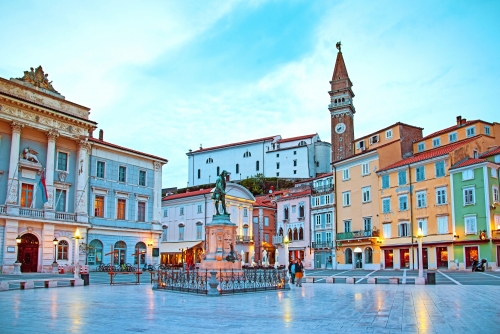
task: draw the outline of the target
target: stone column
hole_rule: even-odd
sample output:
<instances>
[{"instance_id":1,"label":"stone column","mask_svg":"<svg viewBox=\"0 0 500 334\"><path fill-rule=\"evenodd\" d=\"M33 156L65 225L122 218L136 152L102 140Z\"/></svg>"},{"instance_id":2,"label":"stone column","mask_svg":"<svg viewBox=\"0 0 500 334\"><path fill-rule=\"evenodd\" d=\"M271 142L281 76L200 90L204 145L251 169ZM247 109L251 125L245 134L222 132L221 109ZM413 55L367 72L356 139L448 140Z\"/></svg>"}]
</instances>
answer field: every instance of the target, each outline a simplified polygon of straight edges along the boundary
<instances>
[{"instance_id":1,"label":"stone column","mask_svg":"<svg viewBox=\"0 0 500 334\"><path fill-rule=\"evenodd\" d=\"M86 139L78 140L78 152L76 164L76 182L75 211L77 215L77 222L81 222L85 223L88 222L87 192L89 187L87 183L88 181L88 153L90 149L90 145Z\"/></svg>"},{"instance_id":2,"label":"stone column","mask_svg":"<svg viewBox=\"0 0 500 334\"><path fill-rule=\"evenodd\" d=\"M47 223L43 224L40 246L42 249L42 257L41 261L42 267L42 272L47 273L52 273L52 264L54 260L54 246L53 242L55 229L55 225Z\"/></svg>"},{"instance_id":3,"label":"stone column","mask_svg":"<svg viewBox=\"0 0 500 334\"><path fill-rule=\"evenodd\" d=\"M12 122L11 127L12 127L11 146L10 154L9 171L8 177L7 198L6 204L17 206L18 204L18 190L19 186L18 173L18 166L20 150L20 143L21 131L25 124L18 122Z\"/></svg>"},{"instance_id":4,"label":"stone column","mask_svg":"<svg viewBox=\"0 0 500 334\"><path fill-rule=\"evenodd\" d=\"M19 224L17 220L5 219L4 242L4 250L3 269L3 273L12 273L14 270L14 263L17 259L18 250L18 246L16 242L16 239L19 234ZM15 247L15 253L10 252L6 252L8 246Z\"/></svg>"},{"instance_id":5,"label":"stone column","mask_svg":"<svg viewBox=\"0 0 500 334\"><path fill-rule=\"evenodd\" d=\"M54 203L55 194L54 193L54 183L55 161L55 148L56 140L59 135L58 131L54 130L50 130L47 134L48 139L45 175L46 188L47 188L48 201L44 205L44 210L55 210Z\"/></svg>"},{"instance_id":6,"label":"stone column","mask_svg":"<svg viewBox=\"0 0 500 334\"><path fill-rule=\"evenodd\" d=\"M153 213L152 222L160 225L161 219L161 202L162 180L162 164L156 160L154 163L154 182L153 205Z\"/></svg>"}]
</instances>

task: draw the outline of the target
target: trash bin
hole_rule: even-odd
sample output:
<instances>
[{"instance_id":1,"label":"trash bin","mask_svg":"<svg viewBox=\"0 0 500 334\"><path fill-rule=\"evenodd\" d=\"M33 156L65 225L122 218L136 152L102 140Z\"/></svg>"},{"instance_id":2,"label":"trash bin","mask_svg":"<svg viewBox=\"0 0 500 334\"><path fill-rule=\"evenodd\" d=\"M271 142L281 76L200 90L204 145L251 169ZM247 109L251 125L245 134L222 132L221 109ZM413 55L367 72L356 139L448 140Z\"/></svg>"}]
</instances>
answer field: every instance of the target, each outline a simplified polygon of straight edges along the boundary
<instances>
[{"instance_id":1,"label":"trash bin","mask_svg":"<svg viewBox=\"0 0 500 334\"><path fill-rule=\"evenodd\" d=\"M84 285L85 286L89 285L89 276L88 272L87 274L82 274L84 273L80 274L81 276L82 281L83 279Z\"/></svg>"},{"instance_id":2,"label":"trash bin","mask_svg":"<svg viewBox=\"0 0 500 334\"><path fill-rule=\"evenodd\" d=\"M427 284L431 284L434 285L436 284L435 276L435 272L427 272Z\"/></svg>"}]
</instances>

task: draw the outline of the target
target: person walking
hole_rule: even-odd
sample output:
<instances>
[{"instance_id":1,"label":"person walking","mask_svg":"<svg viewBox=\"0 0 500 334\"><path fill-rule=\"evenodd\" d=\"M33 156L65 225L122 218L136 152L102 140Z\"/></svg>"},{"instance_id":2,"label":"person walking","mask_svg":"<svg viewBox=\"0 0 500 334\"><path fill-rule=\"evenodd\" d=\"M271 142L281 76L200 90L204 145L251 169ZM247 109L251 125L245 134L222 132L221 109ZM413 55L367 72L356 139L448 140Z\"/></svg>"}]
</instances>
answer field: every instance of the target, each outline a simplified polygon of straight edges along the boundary
<instances>
[{"instance_id":1,"label":"person walking","mask_svg":"<svg viewBox=\"0 0 500 334\"><path fill-rule=\"evenodd\" d=\"M296 282L296 286L301 287L302 287L301 282L302 284L302 279L303 275L304 267L300 259L297 259L297 261L295 265L294 264L295 274Z\"/></svg>"},{"instance_id":2,"label":"person walking","mask_svg":"<svg viewBox=\"0 0 500 334\"><path fill-rule=\"evenodd\" d=\"M291 283L294 284L295 284L295 264L294 260L291 260L288 267L289 272L291 279Z\"/></svg>"}]
</instances>

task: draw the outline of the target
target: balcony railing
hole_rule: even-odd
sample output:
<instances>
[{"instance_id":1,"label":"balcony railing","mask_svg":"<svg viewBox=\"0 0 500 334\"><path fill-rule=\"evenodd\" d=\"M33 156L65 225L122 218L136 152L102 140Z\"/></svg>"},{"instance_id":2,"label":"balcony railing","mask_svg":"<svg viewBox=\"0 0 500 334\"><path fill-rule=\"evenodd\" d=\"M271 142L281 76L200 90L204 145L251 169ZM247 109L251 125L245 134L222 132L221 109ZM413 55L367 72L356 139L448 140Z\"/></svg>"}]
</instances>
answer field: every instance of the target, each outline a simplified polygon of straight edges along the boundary
<instances>
[{"instance_id":1,"label":"balcony railing","mask_svg":"<svg viewBox=\"0 0 500 334\"><path fill-rule=\"evenodd\" d=\"M378 231L366 230L360 230L358 231L347 232L341 233L337 233L337 240L357 239L361 238L374 237L378 236Z\"/></svg>"},{"instance_id":2,"label":"balcony railing","mask_svg":"<svg viewBox=\"0 0 500 334\"><path fill-rule=\"evenodd\" d=\"M314 242L312 243L312 247L313 249L324 248L333 248L333 241L327 241L323 242Z\"/></svg>"},{"instance_id":3,"label":"balcony railing","mask_svg":"<svg viewBox=\"0 0 500 334\"><path fill-rule=\"evenodd\" d=\"M315 192L325 192L332 191L334 190L334 186L333 184L331 185L316 187L314 187L313 190Z\"/></svg>"},{"instance_id":4,"label":"balcony railing","mask_svg":"<svg viewBox=\"0 0 500 334\"><path fill-rule=\"evenodd\" d=\"M251 236L239 235L237 235L236 238L236 242L239 243L249 243L253 242L253 240Z\"/></svg>"},{"instance_id":5,"label":"balcony railing","mask_svg":"<svg viewBox=\"0 0 500 334\"><path fill-rule=\"evenodd\" d=\"M40 209L22 208L20 208L19 212L20 216L30 217L43 218L44 218L44 211Z\"/></svg>"},{"instance_id":6,"label":"balcony railing","mask_svg":"<svg viewBox=\"0 0 500 334\"><path fill-rule=\"evenodd\" d=\"M71 221L76 221L76 214L70 213L60 212L56 212L55 214L55 218L56 220Z\"/></svg>"},{"instance_id":7,"label":"balcony railing","mask_svg":"<svg viewBox=\"0 0 500 334\"><path fill-rule=\"evenodd\" d=\"M273 245L279 245L283 244L283 238L285 237L281 236L273 236Z\"/></svg>"}]
</instances>

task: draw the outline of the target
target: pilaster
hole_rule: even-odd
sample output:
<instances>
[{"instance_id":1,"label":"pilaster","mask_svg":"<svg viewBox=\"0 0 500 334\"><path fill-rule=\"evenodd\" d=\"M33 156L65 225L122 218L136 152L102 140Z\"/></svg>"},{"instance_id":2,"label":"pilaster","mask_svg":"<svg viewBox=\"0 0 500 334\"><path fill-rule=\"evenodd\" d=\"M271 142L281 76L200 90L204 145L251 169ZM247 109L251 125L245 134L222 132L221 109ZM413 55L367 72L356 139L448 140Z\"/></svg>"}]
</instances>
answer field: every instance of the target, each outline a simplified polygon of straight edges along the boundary
<instances>
[{"instance_id":1,"label":"pilaster","mask_svg":"<svg viewBox=\"0 0 500 334\"><path fill-rule=\"evenodd\" d=\"M161 186L162 180L162 164L156 160L154 163L154 182L153 205L153 215L152 220L153 224L160 224L161 216L161 198L162 184Z\"/></svg>"},{"instance_id":2,"label":"pilaster","mask_svg":"<svg viewBox=\"0 0 500 334\"><path fill-rule=\"evenodd\" d=\"M18 165L20 150L20 142L21 132L25 125L25 124L15 121L11 123L12 132L11 139L11 145L9 167L8 181L7 194L7 198L6 203L12 205L18 205L18 190L19 186L18 171Z\"/></svg>"},{"instance_id":3,"label":"pilaster","mask_svg":"<svg viewBox=\"0 0 500 334\"><path fill-rule=\"evenodd\" d=\"M5 221L4 246L4 257L3 261L2 268L3 273L11 273L14 269L13 263L17 261L17 253L18 251L17 246L16 239L19 234L19 225L17 220L7 219ZM15 253L7 252L6 253L7 247L15 247Z\"/></svg>"},{"instance_id":4,"label":"pilaster","mask_svg":"<svg viewBox=\"0 0 500 334\"><path fill-rule=\"evenodd\" d=\"M42 268L42 272L51 273L52 271L52 264L54 260L54 246L53 242L54 236L54 230L55 228L53 224L44 223L43 226L40 245L42 248L42 257L41 262Z\"/></svg>"},{"instance_id":5,"label":"pilaster","mask_svg":"<svg viewBox=\"0 0 500 334\"><path fill-rule=\"evenodd\" d=\"M88 222L88 208L87 204L88 180L88 153L90 150L90 145L86 139L82 139L78 141L78 151L76 167L76 186L75 207L75 211L77 214L77 222Z\"/></svg>"},{"instance_id":6,"label":"pilaster","mask_svg":"<svg viewBox=\"0 0 500 334\"><path fill-rule=\"evenodd\" d=\"M48 200L44 205L44 210L55 210L54 203L54 185L55 159L55 150L57 137L59 136L59 131L52 129L46 133L48 138L47 149L46 165L45 172L45 181L47 190Z\"/></svg>"}]
</instances>

